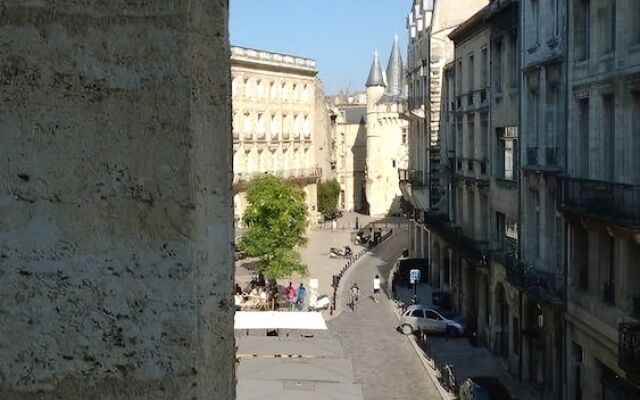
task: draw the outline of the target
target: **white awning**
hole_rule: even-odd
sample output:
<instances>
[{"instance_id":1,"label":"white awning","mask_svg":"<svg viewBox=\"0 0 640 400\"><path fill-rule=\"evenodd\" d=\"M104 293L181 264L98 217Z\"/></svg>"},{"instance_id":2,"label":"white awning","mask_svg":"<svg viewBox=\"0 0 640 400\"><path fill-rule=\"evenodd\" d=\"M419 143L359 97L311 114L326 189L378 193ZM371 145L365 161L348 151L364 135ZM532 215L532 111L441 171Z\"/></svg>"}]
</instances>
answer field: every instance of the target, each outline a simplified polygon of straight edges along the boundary
<instances>
[{"instance_id":1,"label":"white awning","mask_svg":"<svg viewBox=\"0 0 640 400\"><path fill-rule=\"evenodd\" d=\"M262 311L239 311L235 313L234 328L238 330L251 329L289 329L312 330L326 330L327 328L324 318L320 312L294 312Z\"/></svg>"}]
</instances>

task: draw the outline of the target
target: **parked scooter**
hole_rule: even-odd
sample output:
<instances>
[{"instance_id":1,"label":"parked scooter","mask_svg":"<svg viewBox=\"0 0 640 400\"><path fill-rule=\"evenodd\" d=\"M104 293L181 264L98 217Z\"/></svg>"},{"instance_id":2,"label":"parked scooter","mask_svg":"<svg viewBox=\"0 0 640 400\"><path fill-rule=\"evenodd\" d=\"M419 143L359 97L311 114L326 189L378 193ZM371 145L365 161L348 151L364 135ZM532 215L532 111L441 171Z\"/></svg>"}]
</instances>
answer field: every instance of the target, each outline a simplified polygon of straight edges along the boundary
<instances>
[{"instance_id":1,"label":"parked scooter","mask_svg":"<svg viewBox=\"0 0 640 400\"><path fill-rule=\"evenodd\" d=\"M316 294L312 294L309 299L309 307L308 307L310 311L319 311L328 309L329 306L331 302L330 298L328 296L324 295L318 297Z\"/></svg>"},{"instance_id":2,"label":"parked scooter","mask_svg":"<svg viewBox=\"0 0 640 400\"><path fill-rule=\"evenodd\" d=\"M329 251L329 257L332 258L336 258L340 257L345 258L350 258L352 254L352 250L349 246L345 246L343 249L332 247Z\"/></svg>"}]
</instances>

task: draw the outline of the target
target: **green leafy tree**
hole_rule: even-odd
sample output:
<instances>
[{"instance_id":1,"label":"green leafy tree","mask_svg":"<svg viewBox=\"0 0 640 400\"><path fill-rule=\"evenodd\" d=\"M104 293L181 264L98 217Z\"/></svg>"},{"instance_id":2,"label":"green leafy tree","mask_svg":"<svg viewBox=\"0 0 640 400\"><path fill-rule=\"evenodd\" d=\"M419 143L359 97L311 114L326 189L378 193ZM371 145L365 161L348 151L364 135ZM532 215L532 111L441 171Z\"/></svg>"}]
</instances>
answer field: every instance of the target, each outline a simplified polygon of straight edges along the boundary
<instances>
[{"instance_id":1,"label":"green leafy tree","mask_svg":"<svg viewBox=\"0 0 640 400\"><path fill-rule=\"evenodd\" d=\"M245 252L250 256L259 257L258 270L264 274L267 279L279 279L289 277L295 273L303 276L307 275L307 267L301 261L295 248L305 245L307 241L305 234L308 224L308 214L304 191L299 186L286 182L273 176L266 176L250 182L246 195L248 206L244 213L243 217L248 226L248 232L243 236L241 244Z\"/></svg>"},{"instance_id":2,"label":"green leafy tree","mask_svg":"<svg viewBox=\"0 0 640 400\"><path fill-rule=\"evenodd\" d=\"M321 213L328 213L336 211L340 193L340 185L334 178L333 180L322 182L318 184L318 193L317 197L318 209Z\"/></svg>"}]
</instances>

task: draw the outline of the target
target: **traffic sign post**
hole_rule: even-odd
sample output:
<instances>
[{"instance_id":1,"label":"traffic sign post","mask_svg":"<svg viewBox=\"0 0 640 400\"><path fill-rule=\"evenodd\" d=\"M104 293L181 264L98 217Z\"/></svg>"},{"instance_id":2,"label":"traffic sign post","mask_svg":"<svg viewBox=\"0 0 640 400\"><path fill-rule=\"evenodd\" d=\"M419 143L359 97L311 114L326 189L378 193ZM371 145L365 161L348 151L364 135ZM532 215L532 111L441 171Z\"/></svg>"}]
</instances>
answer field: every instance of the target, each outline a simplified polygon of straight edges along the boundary
<instances>
[{"instance_id":1,"label":"traffic sign post","mask_svg":"<svg viewBox=\"0 0 640 400\"><path fill-rule=\"evenodd\" d=\"M413 289L412 304L416 304L417 302L417 284L420 279L421 273L419 269L411 269L410 272L410 282L413 286Z\"/></svg>"}]
</instances>

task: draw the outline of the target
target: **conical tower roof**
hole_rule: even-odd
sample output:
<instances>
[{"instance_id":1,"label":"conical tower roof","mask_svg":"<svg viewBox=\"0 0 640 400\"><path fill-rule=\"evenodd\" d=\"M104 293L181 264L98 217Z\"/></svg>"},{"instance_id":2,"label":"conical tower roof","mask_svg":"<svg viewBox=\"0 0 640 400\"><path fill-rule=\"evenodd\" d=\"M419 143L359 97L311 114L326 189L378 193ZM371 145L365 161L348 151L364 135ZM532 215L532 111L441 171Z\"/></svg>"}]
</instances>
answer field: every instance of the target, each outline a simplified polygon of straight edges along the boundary
<instances>
[{"instance_id":1,"label":"conical tower roof","mask_svg":"<svg viewBox=\"0 0 640 400\"><path fill-rule=\"evenodd\" d=\"M401 96L404 91L404 73L405 73L397 35L395 35L391 52L386 71L387 83L385 94L389 96Z\"/></svg>"},{"instance_id":2,"label":"conical tower roof","mask_svg":"<svg viewBox=\"0 0 640 400\"><path fill-rule=\"evenodd\" d=\"M374 54L374 58L367 81L365 87L375 86L385 86L384 78L381 66L380 66L377 49Z\"/></svg>"}]
</instances>

